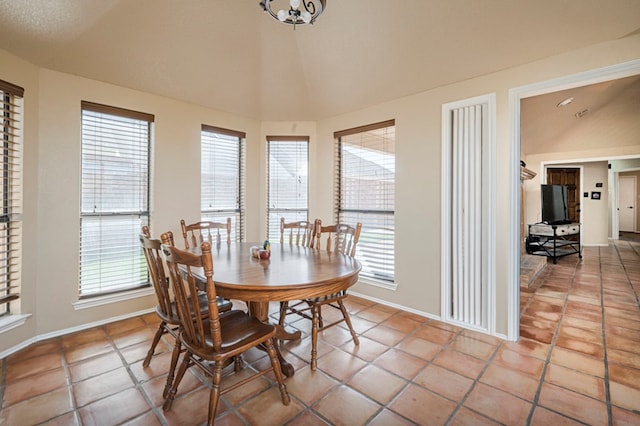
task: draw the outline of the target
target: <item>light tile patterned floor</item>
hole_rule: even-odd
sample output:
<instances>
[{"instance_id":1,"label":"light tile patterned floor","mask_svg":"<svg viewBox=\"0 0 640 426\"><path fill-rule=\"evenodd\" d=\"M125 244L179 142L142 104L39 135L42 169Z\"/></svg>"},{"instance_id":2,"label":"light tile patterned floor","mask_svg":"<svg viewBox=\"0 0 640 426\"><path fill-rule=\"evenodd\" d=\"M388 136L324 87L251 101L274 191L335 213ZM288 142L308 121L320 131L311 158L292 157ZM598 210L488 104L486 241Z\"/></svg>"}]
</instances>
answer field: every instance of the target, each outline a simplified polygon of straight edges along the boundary
<instances>
[{"instance_id":1,"label":"light tile patterned floor","mask_svg":"<svg viewBox=\"0 0 640 426\"><path fill-rule=\"evenodd\" d=\"M310 348L309 321L301 320L291 323L304 331L304 339L282 345L285 356L296 368L295 376L285 380L292 399L290 406L283 406L270 376L224 395L216 420L217 424L294 425L515 424L549 425L568 424L640 424L640 243L620 241L614 246L585 248L582 262L572 255L561 259L555 266L551 262L532 287L521 294L522 339L515 344L352 297L348 303L361 343L356 348L345 328L335 327L322 334L319 349L318 371L310 371L308 363ZM208 396L207 380L193 371L184 378L171 412L162 412L162 394L172 343L168 336L147 369L140 366L158 322L151 314L41 342L1 361L0 392L0 424L15 425L44 424L57 425L92 424L169 425L196 425L205 422ZM262 352L252 351L244 357L249 369L267 362Z\"/></svg>"}]
</instances>

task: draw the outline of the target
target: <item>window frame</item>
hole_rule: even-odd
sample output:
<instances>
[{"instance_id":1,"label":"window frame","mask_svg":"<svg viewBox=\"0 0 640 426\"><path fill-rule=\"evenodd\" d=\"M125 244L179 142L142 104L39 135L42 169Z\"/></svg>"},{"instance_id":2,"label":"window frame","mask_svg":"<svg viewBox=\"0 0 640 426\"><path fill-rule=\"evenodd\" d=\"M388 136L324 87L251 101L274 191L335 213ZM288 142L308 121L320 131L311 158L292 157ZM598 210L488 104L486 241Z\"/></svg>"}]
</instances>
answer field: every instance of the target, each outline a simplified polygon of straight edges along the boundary
<instances>
[{"instance_id":1,"label":"window frame","mask_svg":"<svg viewBox=\"0 0 640 426\"><path fill-rule=\"evenodd\" d=\"M266 181L266 239L279 240L280 236L280 218L285 216L285 221L289 222L300 221L309 221L309 148L310 138L307 136L266 136L266 158L267 162L266 169L267 176ZM271 148L277 143L289 144L292 143L301 143L305 144L306 150L306 181L305 190L306 208L301 208L279 207L271 208L270 204L272 199L271 190ZM271 214L278 215L272 219Z\"/></svg>"},{"instance_id":2,"label":"window frame","mask_svg":"<svg viewBox=\"0 0 640 426\"><path fill-rule=\"evenodd\" d=\"M359 277L359 281L389 289L396 289L395 264L395 189L396 185L395 162L395 119L375 123L334 132L336 166L334 177L335 194L334 211L335 220L339 223L347 223L354 227L356 222L362 222L362 229L355 257L364 265ZM345 206L346 191L343 184L345 162L343 150L346 143L346 138L365 134L369 132L386 129L393 127L393 160L394 164L393 179L393 192L390 197L384 197L385 203L391 202L394 209L383 209L370 207L356 208ZM376 215L384 217L381 222L386 225L377 232L370 231L371 227L361 218ZM388 252L392 253L390 259L388 255L384 253L383 261L374 260L383 256L380 252ZM376 238L376 234L386 236L377 238L379 243L372 243ZM377 262L387 267L373 267ZM392 229L386 228L390 222ZM388 233L393 234L390 240ZM345 216L352 216L347 220ZM392 273L385 272L385 269ZM386 274L390 278L385 278Z\"/></svg>"},{"instance_id":3,"label":"window frame","mask_svg":"<svg viewBox=\"0 0 640 426\"><path fill-rule=\"evenodd\" d=\"M152 293L146 262L137 238L142 225L149 225L151 206L151 174L152 140L154 115L137 111L81 100L81 146L80 201L79 229L80 233L78 303L73 305L78 309L97 305L125 299L131 297L144 296ZM116 211L95 206L91 212L84 208L84 196L85 170L90 165L84 161L85 154L89 153L88 135L85 134L85 122L92 114L96 114L95 118L115 121L119 119L137 121L141 128L146 125L146 133L134 143L119 145L124 148L143 148L142 156L132 157L133 161L143 159L146 163L144 168L145 182L144 195L135 200L141 202L141 209ZM104 227L110 221L129 218L135 221L136 217L140 220L139 226L134 226L126 236L129 240L122 240L126 244L120 247L128 249L131 253L135 253L130 272L139 276L139 280L134 280L130 285L114 288L113 284L105 286L105 290L91 291L90 281L102 286L100 278L93 280L83 280L83 268L89 270L89 261L82 258L88 258L91 245L83 244L83 222L90 223L96 220L101 240L107 231ZM103 265L103 260L110 258L107 244L99 244L94 246L98 251L100 275L107 275L111 270L128 272L126 267L109 269ZM96 163L106 160L106 156L97 154L99 158ZM114 143L114 135L109 133L107 137L111 136ZM94 144L102 146L103 142ZM101 170L100 176L105 177ZM100 126L94 128L99 130ZM139 143L144 140L144 144Z\"/></svg>"},{"instance_id":4,"label":"window frame","mask_svg":"<svg viewBox=\"0 0 640 426\"><path fill-rule=\"evenodd\" d=\"M246 195L246 133L240 131L232 130L210 125L202 124L201 127L201 196L200 209L201 221L209 220L217 222L225 222L227 217L232 217L232 241L241 242L245 240L245 224L246 216L245 211ZM211 152L216 152L213 145L215 142L215 136L213 136L211 141L205 139L205 133L214 135L219 134L237 139L238 147L237 168L236 205L234 208L205 208L204 189L209 183L205 181L205 144L211 143Z\"/></svg>"},{"instance_id":5,"label":"window frame","mask_svg":"<svg viewBox=\"0 0 640 426\"><path fill-rule=\"evenodd\" d=\"M19 304L21 286L22 242L22 198L23 176L22 172L23 158L23 150L22 127L19 117L23 112L24 88L0 79L0 109L2 113L2 126L0 130L2 137L2 159L0 163L0 170L2 177L0 184L0 224L2 228L0 235L0 246L7 256L2 256L0 263L0 331L19 325L26 320L26 316L20 314Z\"/></svg>"}]
</instances>

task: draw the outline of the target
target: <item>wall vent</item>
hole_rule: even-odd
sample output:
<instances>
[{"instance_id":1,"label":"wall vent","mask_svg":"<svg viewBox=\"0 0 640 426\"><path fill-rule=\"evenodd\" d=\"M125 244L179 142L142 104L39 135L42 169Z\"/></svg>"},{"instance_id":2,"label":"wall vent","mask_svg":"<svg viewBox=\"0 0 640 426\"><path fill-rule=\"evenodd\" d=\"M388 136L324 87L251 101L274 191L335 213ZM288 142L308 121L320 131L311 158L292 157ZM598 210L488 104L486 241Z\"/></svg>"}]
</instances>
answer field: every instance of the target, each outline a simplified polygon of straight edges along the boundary
<instances>
[{"instance_id":1,"label":"wall vent","mask_svg":"<svg viewBox=\"0 0 640 426\"><path fill-rule=\"evenodd\" d=\"M581 118L587 114L589 113L589 108L587 108L583 110L576 113L575 116L577 119Z\"/></svg>"}]
</instances>

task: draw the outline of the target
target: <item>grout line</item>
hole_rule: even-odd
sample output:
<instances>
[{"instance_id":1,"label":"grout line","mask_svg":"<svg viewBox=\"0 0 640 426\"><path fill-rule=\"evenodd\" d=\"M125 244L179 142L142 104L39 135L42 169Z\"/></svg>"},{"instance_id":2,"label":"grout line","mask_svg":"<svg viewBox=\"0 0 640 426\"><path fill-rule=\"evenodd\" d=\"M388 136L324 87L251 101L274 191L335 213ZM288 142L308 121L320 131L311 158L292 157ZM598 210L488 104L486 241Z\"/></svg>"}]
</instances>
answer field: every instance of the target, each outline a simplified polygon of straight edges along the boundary
<instances>
[{"instance_id":1,"label":"grout line","mask_svg":"<svg viewBox=\"0 0 640 426\"><path fill-rule=\"evenodd\" d=\"M458 403L456 407L451 414L448 420L447 419L447 424L451 423L459 411L463 408L464 404L472 392L475 388L480 379L485 373L491 364L492 366L498 352L502 349L505 344L505 341L501 341L496 348L491 356L485 361L485 365L474 380L472 384L468 390ZM497 421L497 419L491 418L468 407L464 407L469 410L479 415L492 421ZM497 389L503 392L509 393L501 389ZM487 386L492 386L488 384L484 384ZM518 396L512 395L518 398ZM464 330L463 328L460 333ZM460 374L455 372L453 373Z\"/></svg>"},{"instance_id":2,"label":"grout line","mask_svg":"<svg viewBox=\"0 0 640 426\"><path fill-rule=\"evenodd\" d=\"M67 382L67 389L72 406L72 411L77 424L79 425L82 424L76 400L74 396L72 379L71 377L69 364L66 359L66 356L62 342L62 337L56 338L58 346L58 350L60 351L62 366L65 373L65 377Z\"/></svg>"},{"instance_id":3,"label":"grout line","mask_svg":"<svg viewBox=\"0 0 640 426\"><path fill-rule=\"evenodd\" d=\"M624 262L619 250L618 246L614 241L614 248L615 248L623 270L624 270L627 279L627 283L628 283L636 299L636 304L639 309L640 307L640 298L638 293L636 292L634 287L629 276L629 272ZM640 258L640 253L635 249L634 245L627 241L626 243L628 244L631 250L633 250Z\"/></svg>"},{"instance_id":4,"label":"grout line","mask_svg":"<svg viewBox=\"0 0 640 426\"><path fill-rule=\"evenodd\" d=\"M608 365L608 354L606 336L606 330L604 290L604 285L602 277L602 259L600 255L599 270L600 284L601 314L602 318L601 320L602 332L603 346L604 380L606 404L608 420L608 425L612 426L613 423L612 414L610 387ZM617 246L614 241L613 247L614 246L619 260L624 271L624 265L620 256ZM599 254L601 251L599 248Z\"/></svg>"},{"instance_id":5,"label":"grout line","mask_svg":"<svg viewBox=\"0 0 640 426\"><path fill-rule=\"evenodd\" d=\"M554 334L550 343L548 352L544 362L543 370L540 377L536 391L532 403L531 409L525 423L530 426L535 411L539 406L538 404L543 384L545 383L545 380L554 348L559 337L560 329L565 316L566 309L569 301L569 292L575 280L577 266L581 261L576 262L570 284L567 289L566 294L561 313L560 320L556 323L556 327ZM567 417L562 413L557 413L565 417ZM576 418L571 420L577 420Z\"/></svg>"},{"instance_id":6,"label":"grout line","mask_svg":"<svg viewBox=\"0 0 640 426\"><path fill-rule=\"evenodd\" d=\"M116 345L112 335L105 330L105 334L113 349L120 359L122 364L132 381L136 390L140 393L142 397L149 406L151 411L162 426L166 426L167 423L163 416L159 415L159 411L154 405L150 398L146 393L142 385L133 372L130 365L125 358L120 349ZM144 411L135 417L125 420L125 422L129 422L133 420L145 415L148 411ZM149 325L145 323L145 327L150 328ZM111 395L104 397L107 398L113 395Z\"/></svg>"}]
</instances>

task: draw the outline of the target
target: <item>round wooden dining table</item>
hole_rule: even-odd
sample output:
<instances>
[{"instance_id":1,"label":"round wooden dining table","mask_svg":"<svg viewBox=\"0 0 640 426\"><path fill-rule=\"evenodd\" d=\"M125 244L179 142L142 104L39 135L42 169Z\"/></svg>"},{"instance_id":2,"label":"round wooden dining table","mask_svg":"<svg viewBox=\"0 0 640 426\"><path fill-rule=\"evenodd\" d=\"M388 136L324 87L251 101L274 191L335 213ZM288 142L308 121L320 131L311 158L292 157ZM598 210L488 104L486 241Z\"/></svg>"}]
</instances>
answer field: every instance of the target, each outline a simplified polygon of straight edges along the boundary
<instances>
[{"instance_id":1,"label":"round wooden dining table","mask_svg":"<svg viewBox=\"0 0 640 426\"><path fill-rule=\"evenodd\" d=\"M213 280L215 284L217 295L229 299L245 301L248 305L250 314L264 322L268 322L269 302L297 300L323 296L345 290L357 282L361 266L360 262L352 257L341 254L328 252L323 249L316 249L285 244L271 244L270 259L258 259L251 256L251 247L262 244L252 243L225 243L212 246L213 268ZM300 338L300 332L288 333L279 325L275 338L285 340ZM294 374L294 369L277 351L284 374L289 377ZM197 278L198 271L192 271Z\"/></svg>"}]
</instances>

